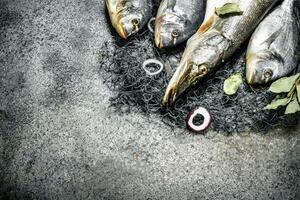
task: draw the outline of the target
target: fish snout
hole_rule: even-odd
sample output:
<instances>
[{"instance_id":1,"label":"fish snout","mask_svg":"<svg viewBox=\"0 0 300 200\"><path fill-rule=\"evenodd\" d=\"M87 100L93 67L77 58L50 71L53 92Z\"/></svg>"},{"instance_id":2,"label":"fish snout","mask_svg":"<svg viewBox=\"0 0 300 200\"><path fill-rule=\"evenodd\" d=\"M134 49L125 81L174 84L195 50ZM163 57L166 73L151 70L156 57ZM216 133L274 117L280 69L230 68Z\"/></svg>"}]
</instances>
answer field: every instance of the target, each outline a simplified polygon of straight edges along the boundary
<instances>
[{"instance_id":1,"label":"fish snout","mask_svg":"<svg viewBox=\"0 0 300 200\"><path fill-rule=\"evenodd\" d=\"M172 105L176 100L177 96L176 91L176 86L168 86L167 90L166 91L165 95L163 99L163 106L168 107Z\"/></svg>"},{"instance_id":2,"label":"fish snout","mask_svg":"<svg viewBox=\"0 0 300 200\"><path fill-rule=\"evenodd\" d=\"M155 42L157 47L160 48L168 47L172 44L171 41L171 40L166 33L158 32L156 32L155 37Z\"/></svg>"},{"instance_id":3,"label":"fish snout","mask_svg":"<svg viewBox=\"0 0 300 200\"><path fill-rule=\"evenodd\" d=\"M139 30L141 26L141 19L137 16L133 15L129 15L129 16L124 17L120 19L118 24L117 31L122 38L125 39L126 39L131 36L137 33Z\"/></svg>"},{"instance_id":4,"label":"fish snout","mask_svg":"<svg viewBox=\"0 0 300 200\"><path fill-rule=\"evenodd\" d=\"M169 47L173 47L180 43L181 40L180 39L181 33L179 29L172 29L174 30L163 31L157 30L155 34L155 42L157 47L160 48Z\"/></svg>"},{"instance_id":5,"label":"fish snout","mask_svg":"<svg viewBox=\"0 0 300 200\"><path fill-rule=\"evenodd\" d=\"M246 79L247 83L251 85L260 85L265 84L269 82L274 79L275 72L274 71L276 68L276 63L271 61L267 59L263 60L257 55L253 55L255 56L248 56L247 58L247 62Z\"/></svg>"},{"instance_id":6,"label":"fish snout","mask_svg":"<svg viewBox=\"0 0 300 200\"><path fill-rule=\"evenodd\" d=\"M166 107L168 107L172 105L177 99L181 94L185 92L187 88L189 88L191 85L191 77L190 77L192 74L190 66L186 62L182 62L175 73L170 81L166 91L165 95L163 99L163 105Z\"/></svg>"}]
</instances>

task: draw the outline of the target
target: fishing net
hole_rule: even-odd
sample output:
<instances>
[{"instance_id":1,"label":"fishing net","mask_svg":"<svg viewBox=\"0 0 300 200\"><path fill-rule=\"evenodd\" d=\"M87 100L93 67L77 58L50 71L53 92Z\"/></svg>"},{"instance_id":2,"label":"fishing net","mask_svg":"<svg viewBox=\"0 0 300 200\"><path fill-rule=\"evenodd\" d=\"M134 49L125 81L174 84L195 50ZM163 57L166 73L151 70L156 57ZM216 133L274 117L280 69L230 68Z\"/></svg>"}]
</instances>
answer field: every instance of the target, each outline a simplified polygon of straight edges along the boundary
<instances>
[{"instance_id":1,"label":"fishing net","mask_svg":"<svg viewBox=\"0 0 300 200\"><path fill-rule=\"evenodd\" d=\"M162 121L172 127L186 128L186 117L189 112L200 106L208 109L213 117L212 129L218 132L227 133L237 133L250 131L259 132L264 132L277 127L283 127L283 128L296 126L299 121L300 116L296 114L290 115L284 115L284 108L274 111L266 111L262 109L274 99L274 95L269 93L264 88L255 89L244 83L240 88L237 94L232 96L228 96L224 94L223 87L224 82L229 76L238 72L242 73L245 81L244 73L245 69L245 47L241 47L240 51L236 53L233 57L218 70L199 83L199 84L182 95L174 105L168 109L162 107L162 99L168 83L174 72L179 62L185 46L180 46L172 49L160 50L155 47L153 33L147 30L141 33L130 41L124 42L112 31L115 39L105 42L99 54L100 71L109 89L113 91L113 95L110 99L111 106L118 112L122 113L137 112L147 115L154 114L158 115ZM154 58L160 60L165 66L164 71L158 75L150 76L146 73L142 66L143 62L150 58ZM152 70L155 70L155 65Z\"/></svg>"}]
</instances>

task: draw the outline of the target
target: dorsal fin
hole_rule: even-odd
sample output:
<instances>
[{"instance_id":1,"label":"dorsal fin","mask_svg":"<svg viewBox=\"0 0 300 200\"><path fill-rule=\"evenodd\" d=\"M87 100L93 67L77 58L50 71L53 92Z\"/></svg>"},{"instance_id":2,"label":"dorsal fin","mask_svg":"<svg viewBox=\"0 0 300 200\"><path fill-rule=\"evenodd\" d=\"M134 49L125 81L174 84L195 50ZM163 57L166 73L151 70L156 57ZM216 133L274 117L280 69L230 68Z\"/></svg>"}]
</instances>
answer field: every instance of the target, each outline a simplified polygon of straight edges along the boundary
<instances>
[{"instance_id":1,"label":"dorsal fin","mask_svg":"<svg viewBox=\"0 0 300 200\"><path fill-rule=\"evenodd\" d=\"M215 20L215 16L214 15L212 16L201 25L197 32L200 34L202 34L212 27L212 24L213 26Z\"/></svg>"}]
</instances>

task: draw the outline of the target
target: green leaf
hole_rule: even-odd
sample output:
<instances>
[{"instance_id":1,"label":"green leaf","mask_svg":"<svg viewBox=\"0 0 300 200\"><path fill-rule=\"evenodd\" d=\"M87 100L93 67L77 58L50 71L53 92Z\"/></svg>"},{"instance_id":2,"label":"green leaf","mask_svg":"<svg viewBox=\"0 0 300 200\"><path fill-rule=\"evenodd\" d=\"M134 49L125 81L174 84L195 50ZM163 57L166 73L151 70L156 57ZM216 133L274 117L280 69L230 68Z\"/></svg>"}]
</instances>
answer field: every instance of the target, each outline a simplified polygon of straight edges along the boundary
<instances>
[{"instance_id":1,"label":"green leaf","mask_svg":"<svg viewBox=\"0 0 300 200\"><path fill-rule=\"evenodd\" d=\"M228 15L238 15L243 13L240 8L238 4L236 3L227 3L225 4L221 7L220 8L216 8L216 14L220 17L224 17Z\"/></svg>"},{"instance_id":2,"label":"green leaf","mask_svg":"<svg viewBox=\"0 0 300 200\"><path fill-rule=\"evenodd\" d=\"M286 109L285 114L293 114L300 111L300 106L296 96L296 94L293 99L288 105Z\"/></svg>"},{"instance_id":3,"label":"green leaf","mask_svg":"<svg viewBox=\"0 0 300 200\"><path fill-rule=\"evenodd\" d=\"M295 75L290 77L285 77L280 79L276 81L270 86L269 91L273 92L274 93L287 93L291 91L292 90L295 83L300 76L300 73L299 73Z\"/></svg>"},{"instance_id":4,"label":"green leaf","mask_svg":"<svg viewBox=\"0 0 300 200\"><path fill-rule=\"evenodd\" d=\"M297 96L299 104L300 102L300 78L299 78L296 84Z\"/></svg>"},{"instance_id":5,"label":"green leaf","mask_svg":"<svg viewBox=\"0 0 300 200\"><path fill-rule=\"evenodd\" d=\"M272 103L268 105L263 109L265 110L274 110L280 107L281 106L285 106L290 102L291 98L283 98L285 99L280 99L272 101Z\"/></svg>"},{"instance_id":6,"label":"green leaf","mask_svg":"<svg viewBox=\"0 0 300 200\"><path fill-rule=\"evenodd\" d=\"M237 74L231 76L225 80L223 88L225 93L225 94L229 95L233 95L236 94L240 86L243 82L242 75L241 73L237 73Z\"/></svg>"},{"instance_id":7,"label":"green leaf","mask_svg":"<svg viewBox=\"0 0 300 200\"><path fill-rule=\"evenodd\" d=\"M287 97L293 97L294 93L295 95L296 89L296 85L294 84L292 88L287 95Z\"/></svg>"}]
</instances>

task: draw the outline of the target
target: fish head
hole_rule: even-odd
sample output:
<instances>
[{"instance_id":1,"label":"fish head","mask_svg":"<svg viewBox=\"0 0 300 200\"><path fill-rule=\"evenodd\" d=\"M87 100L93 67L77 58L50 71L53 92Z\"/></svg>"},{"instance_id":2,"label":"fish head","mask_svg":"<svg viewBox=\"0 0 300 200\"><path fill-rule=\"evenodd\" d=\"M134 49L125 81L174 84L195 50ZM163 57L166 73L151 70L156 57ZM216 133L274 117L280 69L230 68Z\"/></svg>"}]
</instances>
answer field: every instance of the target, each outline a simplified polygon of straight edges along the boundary
<instances>
[{"instance_id":1,"label":"fish head","mask_svg":"<svg viewBox=\"0 0 300 200\"><path fill-rule=\"evenodd\" d=\"M186 39L185 30L187 28L185 28L188 22L189 21L185 20L183 16L179 16L174 13L170 12L157 17L156 19L155 26L155 42L157 47L160 48L169 47L173 47L182 42Z\"/></svg>"},{"instance_id":2,"label":"fish head","mask_svg":"<svg viewBox=\"0 0 300 200\"><path fill-rule=\"evenodd\" d=\"M261 85L266 84L277 79L278 77L279 72L283 65L283 60L280 56L268 51L266 52L261 52L256 54L248 55L247 56L247 62L246 79L249 85Z\"/></svg>"},{"instance_id":3,"label":"fish head","mask_svg":"<svg viewBox=\"0 0 300 200\"><path fill-rule=\"evenodd\" d=\"M118 17L116 25L116 29L118 33L123 39L127 39L129 37L137 33L144 25L145 18L141 12L136 11L131 13L128 10L128 14L122 14L118 15Z\"/></svg>"},{"instance_id":4,"label":"fish head","mask_svg":"<svg viewBox=\"0 0 300 200\"><path fill-rule=\"evenodd\" d=\"M165 95L163 99L163 106L168 107L174 103L181 94L191 87L194 86L201 80L214 70L216 63L218 59L218 55L216 53L217 49L215 48L217 47L208 46L200 48L190 54L187 59L183 59L172 78L167 88Z\"/></svg>"}]
</instances>

